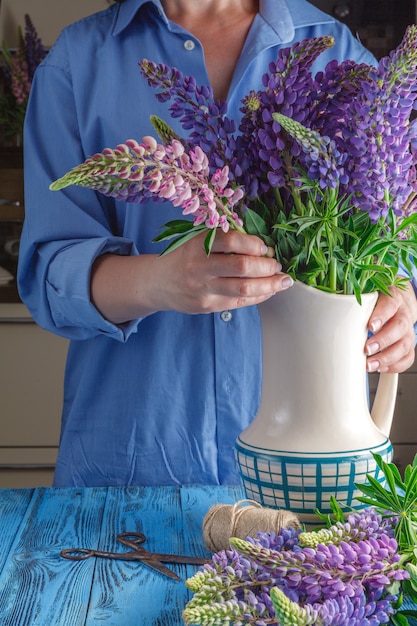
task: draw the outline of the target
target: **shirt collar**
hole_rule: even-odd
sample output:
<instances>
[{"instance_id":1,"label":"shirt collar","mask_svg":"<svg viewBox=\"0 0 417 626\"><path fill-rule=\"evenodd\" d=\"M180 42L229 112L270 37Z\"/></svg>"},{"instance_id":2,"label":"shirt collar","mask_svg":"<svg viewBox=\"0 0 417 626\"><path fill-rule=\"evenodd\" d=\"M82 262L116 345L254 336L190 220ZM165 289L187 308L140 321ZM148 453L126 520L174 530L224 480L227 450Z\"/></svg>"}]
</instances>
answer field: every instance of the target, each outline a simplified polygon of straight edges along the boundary
<instances>
[{"instance_id":1,"label":"shirt collar","mask_svg":"<svg viewBox=\"0 0 417 626\"><path fill-rule=\"evenodd\" d=\"M284 43L292 40L294 36L295 28L299 26L307 26L318 22L334 21L331 17L325 15L314 6L306 2L300 3L296 0L289 2L286 0L260 0L260 14L269 25L277 34ZM117 35L123 31L132 21L141 7L147 3L153 4L157 9L165 21L166 19L160 0L126 0L118 6L118 11L116 16L113 34Z\"/></svg>"},{"instance_id":2,"label":"shirt collar","mask_svg":"<svg viewBox=\"0 0 417 626\"><path fill-rule=\"evenodd\" d=\"M334 18L324 13L315 6L304 0L260 0L260 15L276 33L284 44L293 40L295 35L295 29L302 27L306 27L323 23L329 23L334 22Z\"/></svg>"},{"instance_id":3,"label":"shirt collar","mask_svg":"<svg viewBox=\"0 0 417 626\"><path fill-rule=\"evenodd\" d=\"M118 11L116 17L113 31L113 35L119 35L132 21L141 7L147 3L153 4L160 12L162 16L166 19L162 6L159 0L126 0L118 6Z\"/></svg>"},{"instance_id":4,"label":"shirt collar","mask_svg":"<svg viewBox=\"0 0 417 626\"><path fill-rule=\"evenodd\" d=\"M277 34L282 41L289 41L293 39L294 35L294 23L286 1L284 0L260 0L259 5L259 14Z\"/></svg>"}]
</instances>

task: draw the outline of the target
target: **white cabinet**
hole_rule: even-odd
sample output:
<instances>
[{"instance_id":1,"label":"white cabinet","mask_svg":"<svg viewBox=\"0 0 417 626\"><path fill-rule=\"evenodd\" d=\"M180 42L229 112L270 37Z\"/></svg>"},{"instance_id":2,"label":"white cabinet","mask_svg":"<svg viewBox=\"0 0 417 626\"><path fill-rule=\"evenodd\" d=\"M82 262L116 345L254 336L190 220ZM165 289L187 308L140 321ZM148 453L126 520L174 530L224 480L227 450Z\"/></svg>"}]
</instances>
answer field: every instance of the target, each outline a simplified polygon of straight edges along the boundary
<instances>
[{"instance_id":1,"label":"white cabinet","mask_svg":"<svg viewBox=\"0 0 417 626\"><path fill-rule=\"evenodd\" d=\"M23 304L0 304L0 487L26 487L51 484L58 447L63 397L63 384L65 364L68 341L41 329L33 322Z\"/></svg>"}]
</instances>

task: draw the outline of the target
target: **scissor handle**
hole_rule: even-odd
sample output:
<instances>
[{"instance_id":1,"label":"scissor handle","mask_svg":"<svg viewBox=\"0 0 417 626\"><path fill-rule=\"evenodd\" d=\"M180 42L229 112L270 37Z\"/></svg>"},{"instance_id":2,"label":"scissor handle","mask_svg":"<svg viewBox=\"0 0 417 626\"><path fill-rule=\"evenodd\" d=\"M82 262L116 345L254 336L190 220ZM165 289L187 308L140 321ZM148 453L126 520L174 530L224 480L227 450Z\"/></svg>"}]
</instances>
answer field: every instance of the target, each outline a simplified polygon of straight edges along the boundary
<instances>
[{"instance_id":1,"label":"scissor handle","mask_svg":"<svg viewBox=\"0 0 417 626\"><path fill-rule=\"evenodd\" d=\"M146 537L143 533L137 532L122 532L117 535L117 540L122 544L133 549L133 550L138 551L139 546L146 542ZM142 547L141 550L146 551Z\"/></svg>"},{"instance_id":2,"label":"scissor handle","mask_svg":"<svg viewBox=\"0 0 417 626\"><path fill-rule=\"evenodd\" d=\"M202 565L210 562L210 559L198 557L154 552L149 551L141 545L146 541L146 537L143 533L137 532L122 532L117 535L117 538L120 543L129 547L133 550L136 551L138 560L149 561L153 562L158 561L169 563L185 564Z\"/></svg>"},{"instance_id":3,"label":"scissor handle","mask_svg":"<svg viewBox=\"0 0 417 626\"><path fill-rule=\"evenodd\" d=\"M68 549L61 550L61 556L66 559L71 560L77 561L84 560L96 555L96 552L93 550L85 548L72 548Z\"/></svg>"}]
</instances>

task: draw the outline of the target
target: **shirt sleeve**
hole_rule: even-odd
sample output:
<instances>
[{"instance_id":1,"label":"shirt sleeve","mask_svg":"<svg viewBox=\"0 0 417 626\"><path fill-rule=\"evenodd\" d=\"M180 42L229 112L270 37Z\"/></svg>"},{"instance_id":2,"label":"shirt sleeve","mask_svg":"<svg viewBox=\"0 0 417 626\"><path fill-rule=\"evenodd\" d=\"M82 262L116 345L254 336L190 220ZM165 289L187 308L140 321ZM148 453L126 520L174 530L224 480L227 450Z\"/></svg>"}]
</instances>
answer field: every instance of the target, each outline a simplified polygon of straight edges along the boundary
<instances>
[{"instance_id":1,"label":"shirt sleeve","mask_svg":"<svg viewBox=\"0 0 417 626\"><path fill-rule=\"evenodd\" d=\"M113 200L86 189L71 187L59 193L48 190L50 183L86 158L77 122L78 114L69 64L65 56L65 45L61 36L46 61L38 69L32 86L25 124L24 141L25 188L25 220L20 247L18 281L20 295L37 323L48 330L72 339L81 339L104 334L123 342L136 330L139 320L116 326L105 319L93 305L90 298L90 275L92 265L96 257L107 252L123 255L139 254L133 242L118 235Z\"/></svg>"}]
</instances>

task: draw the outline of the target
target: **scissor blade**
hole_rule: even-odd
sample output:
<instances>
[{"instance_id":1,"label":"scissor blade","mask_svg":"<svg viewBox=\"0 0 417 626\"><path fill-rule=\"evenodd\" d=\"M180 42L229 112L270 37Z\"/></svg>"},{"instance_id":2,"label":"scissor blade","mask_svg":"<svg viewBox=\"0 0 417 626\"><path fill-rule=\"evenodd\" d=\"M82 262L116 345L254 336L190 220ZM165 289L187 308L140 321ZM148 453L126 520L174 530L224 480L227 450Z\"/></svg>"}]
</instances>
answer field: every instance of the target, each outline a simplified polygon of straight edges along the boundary
<instances>
[{"instance_id":1,"label":"scissor blade","mask_svg":"<svg viewBox=\"0 0 417 626\"><path fill-rule=\"evenodd\" d=\"M147 565L151 568L172 579L180 581L182 579L178 575L162 563L161 561L149 559L141 559L143 563Z\"/></svg>"}]
</instances>

